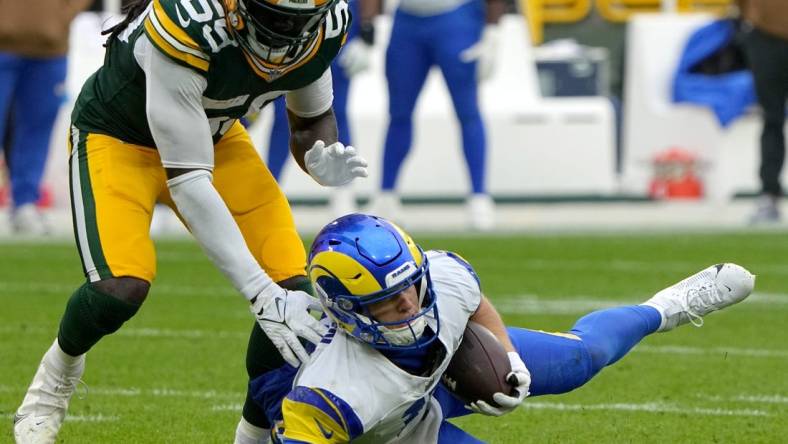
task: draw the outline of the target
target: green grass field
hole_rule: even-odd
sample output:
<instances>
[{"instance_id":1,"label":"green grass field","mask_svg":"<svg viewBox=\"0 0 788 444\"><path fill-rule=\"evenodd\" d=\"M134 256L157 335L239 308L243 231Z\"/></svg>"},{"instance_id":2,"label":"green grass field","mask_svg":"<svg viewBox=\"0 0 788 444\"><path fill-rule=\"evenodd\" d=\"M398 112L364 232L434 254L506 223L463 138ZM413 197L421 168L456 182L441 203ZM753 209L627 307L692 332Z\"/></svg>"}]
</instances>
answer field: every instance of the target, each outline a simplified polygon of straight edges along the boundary
<instances>
[{"instance_id":1,"label":"green grass field","mask_svg":"<svg viewBox=\"0 0 788 444\"><path fill-rule=\"evenodd\" d=\"M709 442L771 443L788 442L788 237L784 232L751 234L565 235L537 235L482 237L417 236L423 247L456 250L474 264L487 295L497 304L507 324L554 331L566 330L585 312L605 306L641 302L655 292L708 265L722 261L738 262L758 275L755 294L748 301L707 318L704 328L685 327L648 338L617 364L606 369L584 387L566 395L530 398L521 410L501 418L469 416L455 423L490 443ZM89 353L84 381L90 389L72 400L69 418L60 432L60 443L231 443L246 385L243 361L247 335L253 321L244 301L216 271L193 242L160 242L158 246L159 275L146 304L118 333L102 341ZM76 251L70 244L4 243L0 245L0 442L12 442L11 420L41 357L54 338L66 300L83 279Z\"/></svg>"}]
</instances>

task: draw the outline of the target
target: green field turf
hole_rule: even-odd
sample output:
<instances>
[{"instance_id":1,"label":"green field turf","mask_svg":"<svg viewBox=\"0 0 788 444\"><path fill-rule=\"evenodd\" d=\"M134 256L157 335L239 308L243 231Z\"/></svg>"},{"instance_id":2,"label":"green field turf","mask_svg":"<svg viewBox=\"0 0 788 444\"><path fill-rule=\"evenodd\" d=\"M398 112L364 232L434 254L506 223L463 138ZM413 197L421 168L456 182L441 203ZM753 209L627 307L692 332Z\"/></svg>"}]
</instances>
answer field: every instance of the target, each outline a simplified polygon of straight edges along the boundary
<instances>
[{"instance_id":1,"label":"green field turf","mask_svg":"<svg viewBox=\"0 0 788 444\"><path fill-rule=\"evenodd\" d=\"M708 265L722 261L737 261L758 275L755 294L747 302L708 317L702 329L685 326L673 332L649 337L620 362L606 369L584 387L566 395L530 398L521 410L501 418L469 416L455 423L490 443L725 442L758 443L788 443L788 235L768 232L752 234L564 235L495 236L486 238L417 236L423 247L458 251L475 266L487 295L497 304L508 324L553 331L567 330L580 315L595 308L643 301L655 292ZM244 301L211 265L192 241L171 241L158 244L158 278L142 311L116 334L103 340L89 353L84 380L89 390L74 398L59 443L230 443L237 423L246 385L243 361L247 334L253 322ZM0 243L0 442L12 442L11 420L41 357L54 338L66 299L82 279L77 253L70 244Z\"/></svg>"}]
</instances>

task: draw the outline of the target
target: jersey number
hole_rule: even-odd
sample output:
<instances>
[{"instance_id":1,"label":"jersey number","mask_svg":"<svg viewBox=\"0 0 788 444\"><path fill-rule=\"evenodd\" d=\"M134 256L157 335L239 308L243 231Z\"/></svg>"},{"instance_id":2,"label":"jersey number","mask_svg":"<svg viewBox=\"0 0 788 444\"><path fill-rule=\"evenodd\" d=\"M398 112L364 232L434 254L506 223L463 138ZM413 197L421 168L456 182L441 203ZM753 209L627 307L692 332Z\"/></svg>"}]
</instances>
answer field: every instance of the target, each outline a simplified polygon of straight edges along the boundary
<instances>
[{"instance_id":1,"label":"jersey number","mask_svg":"<svg viewBox=\"0 0 788 444\"><path fill-rule=\"evenodd\" d=\"M337 37L346 32L349 20L349 14L347 2L342 1L337 3L336 7L331 11L330 11L326 17L326 31L325 38L328 39Z\"/></svg>"},{"instance_id":2,"label":"jersey number","mask_svg":"<svg viewBox=\"0 0 788 444\"><path fill-rule=\"evenodd\" d=\"M235 46L236 42L231 39L226 29L226 22L224 18L224 12L220 10L218 18L214 19L214 11L210 6L207 0L180 0L181 9L177 4L175 6L178 19L182 27L187 27L193 20L198 23L203 23L202 30L203 36L211 48L212 52L216 53L225 47L230 45ZM187 17L183 17L182 8Z\"/></svg>"}]
</instances>

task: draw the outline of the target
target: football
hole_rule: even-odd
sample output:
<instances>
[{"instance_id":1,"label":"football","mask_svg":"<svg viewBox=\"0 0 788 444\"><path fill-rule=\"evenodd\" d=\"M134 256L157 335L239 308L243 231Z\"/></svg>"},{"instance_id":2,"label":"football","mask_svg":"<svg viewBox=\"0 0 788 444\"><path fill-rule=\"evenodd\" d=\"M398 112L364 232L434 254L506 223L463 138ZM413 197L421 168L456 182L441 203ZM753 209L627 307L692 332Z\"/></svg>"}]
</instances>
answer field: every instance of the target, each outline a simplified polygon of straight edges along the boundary
<instances>
[{"instance_id":1,"label":"football","mask_svg":"<svg viewBox=\"0 0 788 444\"><path fill-rule=\"evenodd\" d=\"M506 381L506 376L512 371L507 354L502 345L494 335L486 327L474 322L469 322L464 332L462 341L443 376L442 381L449 391L466 403L482 400L493 406L498 406L493 399L493 394L498 392L512 394L514 387Z\"/></svg>"}]
</instances>

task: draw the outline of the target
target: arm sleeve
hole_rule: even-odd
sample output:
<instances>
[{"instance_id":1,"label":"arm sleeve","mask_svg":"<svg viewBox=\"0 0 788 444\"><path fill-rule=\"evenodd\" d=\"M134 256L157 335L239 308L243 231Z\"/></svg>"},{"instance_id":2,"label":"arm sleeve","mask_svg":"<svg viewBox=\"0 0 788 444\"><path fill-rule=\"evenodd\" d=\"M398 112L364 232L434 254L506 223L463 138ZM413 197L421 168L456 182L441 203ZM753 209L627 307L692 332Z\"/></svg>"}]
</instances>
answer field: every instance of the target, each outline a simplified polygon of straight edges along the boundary
<instances>
[{"instance_id":1,"label":"arm sleeve","mask_svg":"<svg viewBox=\"0 0 788 444\"><path fill-rule=\"evenodd\" d=\"M257 263L248 248L237 225L225 204L211 182L211 173L205 170L198 169L173 178L167 181L172 198L190 230L212 261L244 296L250 300L267 287L275 284Z\"/></svg>"},{"instance_id":2,"label":"arm sleeve","mask_svg":"<svg viewBox=\"0 0 788 444\"><path fill-rule=\"evenodd\" d=\"M283 423L283 430L281 434L281 441L286 443L291 442L303 442L328 444L347 443L361 435L363 428L358 417L348 404L327 390L309 387L296 386L283 401L282 405Z\"/></svg>"},{"instance_id":3,"label":"arm sleeve","mask_svg":"<svg viewBox=\"0 0 788 444\"><path fill-rule=\"evenodd\" d=\"M146 75L146 96L148 121L164 167L195 170L171 179L167 182L173 200L190 230L212 261L228 278L237 290L250 300L273 283L251 254L231 213L211 182L213 163L213 145L208 122L201 105L202 92L205 87L205 79L188 68L176 64L162 55L142 36L135 47L135 56Z\"/></svg>"},{"instance_id":4,"label":"arm sleeve","mask_svg":"<svg viewBox=\"0 0 788 444\"><path fill-rule=\"evenodd\" d=\"M206 79L192 70L177 64L166 57L150 43L146 36L141 36L137 41L134 52L136 60L146 75L146 109L148 124L165 168L198 168L212 170L214 164L213 157L213 144L210 126L202 105L202 94L207 85Z\"/></svg>"},{"instance_id":5,"label":"arm sleeve","mask_svg":"<svg viewBox=\"0 0 788 444\"><path fill-rule=\"evenodd\" d=\"M303 118L310 118L318 116L326 112L331 108L333 101L333 96L332 75L329 67L317 80L302 88L288 92L286 98L287 108L296 115Z\"/></svg>"}]
</instances>

